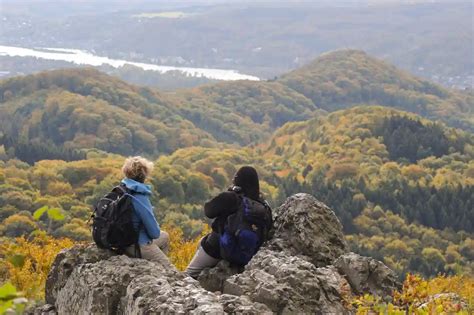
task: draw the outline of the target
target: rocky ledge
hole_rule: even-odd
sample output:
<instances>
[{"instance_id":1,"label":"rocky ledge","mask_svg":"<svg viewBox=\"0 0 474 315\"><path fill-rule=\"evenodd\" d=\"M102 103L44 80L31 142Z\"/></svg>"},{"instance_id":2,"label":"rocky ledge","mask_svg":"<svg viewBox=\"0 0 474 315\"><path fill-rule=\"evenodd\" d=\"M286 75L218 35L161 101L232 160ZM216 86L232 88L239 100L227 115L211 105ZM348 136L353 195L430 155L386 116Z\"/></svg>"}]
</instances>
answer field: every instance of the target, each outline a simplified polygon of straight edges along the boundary
<instances>
[{"instance_id":1,"label":"rocky ledge","mask_svg":"<svg viewBox=\"0 0 474 315\"><path fill-rule=\"evenodd\" d=\"M395 274L381 262L349 252L345 242L341 224L331 209L308 194L296 194L287 199L285 203L276 210L273 236L242 271L231 267L225 262L221 262L215 268L203 271L197 281L177 271L165 270L162 266L140 259L134 259L98 249L92 245L84 247L77 246L61 252L55 259L46 283L46 306L36 309L34 313L85 314L214 313L243 313L247 314L284 313L314 313L331 314L351 313L345 307L346 301L353 295L369 293L388 298L392 291L400 287Z\"/></svg>"}]
</instances>

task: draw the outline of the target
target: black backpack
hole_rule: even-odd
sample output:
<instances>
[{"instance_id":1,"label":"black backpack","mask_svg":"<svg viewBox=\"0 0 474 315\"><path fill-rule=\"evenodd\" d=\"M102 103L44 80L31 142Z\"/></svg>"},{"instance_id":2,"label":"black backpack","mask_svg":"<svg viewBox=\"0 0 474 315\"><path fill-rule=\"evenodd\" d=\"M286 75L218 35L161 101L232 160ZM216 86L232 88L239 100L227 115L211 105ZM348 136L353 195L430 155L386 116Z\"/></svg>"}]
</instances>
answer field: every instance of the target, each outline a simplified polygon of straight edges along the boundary
<instances>
[{"instance_id":1,"label":"black backpack","mask_svg":"<svg viewBox=\"0 0 474 315\"><path fill-rule=\"evenodd\" d=\"M270 230L272 226L272 216L271 209L266 201L257 201L244 196L243 194L239 194L239 204L236 212L228 216L220 234L220 252L223 259L233 264L241 266L246 265L257 252L263 243L268 239Z\"/></svg>"},{"instance_id":2,"label":"black backpack","mask_svg":"<svg viewBox=\"0 0 474 315\"><path fill-rule=\"evenodd\" d=\"M138 244L138 232L134 228L132 220L132 216L134 209L132 202L132 197L131 192L127 189L125 185L120 185L113 188L111 192L107 194L98 201L94 207L94 212L92 215L93 224L92 225L92 236L96 244L99 248L115 250L121 253L127 246L135 245L136 251L139 249Z\"/></svg>"}]
</instances>

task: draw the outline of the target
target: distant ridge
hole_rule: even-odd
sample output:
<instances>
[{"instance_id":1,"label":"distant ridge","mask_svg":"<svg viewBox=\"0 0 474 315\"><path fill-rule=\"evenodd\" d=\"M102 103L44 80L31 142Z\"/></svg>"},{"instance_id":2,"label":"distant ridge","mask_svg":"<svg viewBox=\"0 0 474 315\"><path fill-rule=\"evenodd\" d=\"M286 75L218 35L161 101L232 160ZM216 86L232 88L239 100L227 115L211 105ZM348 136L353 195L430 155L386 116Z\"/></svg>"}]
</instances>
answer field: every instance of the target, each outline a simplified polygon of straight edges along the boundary
<instances>
[{"instance_id":1,"label":"distant ridge","mask_svg":"<svg viewBox=\"0 0 474 315\"><path fill-rule=\"evenodd\" d=\"M327 111L331 111L363 104L372 104L392 107L419 114L428 118L443 121L452 126L474 131L474 96L470 94L447 89L441 86L426 80L418 78L362 51L356 50L337 50L322 55L307 65L282 76L277 81L288 86L312 100L315 105Z\"/></svg>"},{"instance_id":2,"label":"distant ridge","mask_svg":"<svg viewBox=\"0 0 474 315\"><path fill-rule=\"evenodd\" d=\"M278 128L289 122L304 121L340 109L366 105L378 105L412 112L429 119L441 121L450 126L474 132L474 95L447 89L398 69L361 51L353 50L339 50L324 54L308 65L284 75L276 80L255 82L246 81L224 82L170 92L163 92L156 89L135 86L91 68L48 71L32 75L12 78L0 81L0 132L9 136L10 142L21 141L21 145L40 144L61 149L88 149L95 148L108 152L127 155L132 152L155 155L171 153L178 149L195 145L214 148L217 144L243 146L266 142Z\"/></svg>"}]
</instances>

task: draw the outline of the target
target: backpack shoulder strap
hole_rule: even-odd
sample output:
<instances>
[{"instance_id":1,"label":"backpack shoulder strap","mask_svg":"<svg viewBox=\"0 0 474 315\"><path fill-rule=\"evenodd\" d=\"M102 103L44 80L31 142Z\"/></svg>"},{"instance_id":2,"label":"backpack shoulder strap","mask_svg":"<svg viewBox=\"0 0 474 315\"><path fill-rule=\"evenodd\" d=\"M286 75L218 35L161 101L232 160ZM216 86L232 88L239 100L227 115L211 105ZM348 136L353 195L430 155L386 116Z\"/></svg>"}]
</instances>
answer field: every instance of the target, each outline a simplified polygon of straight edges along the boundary
<instances>
[{"instance_id":1,"label":"backpack shoulder strap","mask_svg":"<svg viewBox=\"0 0 474 315\"><path fill-rule=\"evenodd\" d=\"M112 190L112 192L114 192L118 193L122 195L122 194L126 194L130 192L128 188L123 184L122 184L115 186Z\"/></svg>"},{"instance_id":2,"label":"backpack shoulder strap","mask_svg":"<svg viewBox=\"0 0 474 315\"><path fill-rule=\"evenodd\" d=\"M236 195L237 199L237 204L233 206L235 206L235 211L230 213L229 215L230 215L239 211L242 207L244 201L245 195L240 191L230 191L232 192Z\"/></svg>"}]
</instances>

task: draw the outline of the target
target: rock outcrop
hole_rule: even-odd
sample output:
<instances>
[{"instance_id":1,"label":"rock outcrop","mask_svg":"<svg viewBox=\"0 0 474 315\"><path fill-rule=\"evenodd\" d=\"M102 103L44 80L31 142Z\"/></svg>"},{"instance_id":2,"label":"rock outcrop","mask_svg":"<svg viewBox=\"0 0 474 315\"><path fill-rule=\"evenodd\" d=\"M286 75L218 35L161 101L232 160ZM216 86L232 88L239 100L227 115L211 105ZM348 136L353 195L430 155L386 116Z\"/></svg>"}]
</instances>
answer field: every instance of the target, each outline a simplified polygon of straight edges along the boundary
<instances>
[{"instance_id":1,"label":"rock outcrop","mask_svg":"<svg viewBox=\"0 0 474 315\"><path fill-rule=\"evenodd\" d=\"M94 245L84 247L77 247L61 252L57 257L48 276L46 287L46 301L55 307L58 314L132 314L155 313L232 313L263 314L272 312L265 305L251 301L250 298L223 294L215 294L202 288L197 281L173 270L166 270L163 266L141 259L133 259L123 255L116 255L111 252L97 249Z\"/></svg>"},{"instance_id":2,"label":"rock outcrop","mask_svg":"<svg viewBox=\"0 0 474 315\"><path fill-rule=\"evenodd\" d=\"M371 293L386 297L399 286L394 273L379 261L348 252L340 223L332 210L308 194L296 194L288 199L282 206L275 210L275 220L273 237L257 254L243 270L233 268L226 262L221 262L214 268L203 271L197 281L178 272L166 270L160 265L139 259L134 259L99 250L93 246L75 248L61 252L57 257L48 277L46 289L46 300L61 314L79 313L96 314L199 313L242 313L249 314L282 313L349 313L344 306L346 298L354 294Z\"/></svg>"},{"instance_id":3,"label":"rock outcrop","mask_svg":"<svg viewBox=\"0 0 474 315\"><path fill-rule=\"evenodd\" d=\"M348 288L347 281L332 267L316 267L311 263L301 258L294 256L290 256L284 252L275 252L264 248L252 260L243 273L231 276L224 282L223 293L241 296L249 296L251 300L263 303L276 313L311 313L316 311L337 314L345 312L343 305L343 288Z\"/></svg>"},{"instance_id":4,"label":"rock outcrop","mask_svg":"<svg viewBox=\"0 0 474 315\"><path fill-rule=\"evenodd\" d=\"M393 271L381 262L369 257L364 257L354 253L350 253L340 256L334 263L334 265L340 274L343 274L349 283L354 293L358 295L365 293L368 293L385 298L390 297L394 288L399 286L397 278Z\"/></svg>"},{"instance_id":5,"label":"rock outcrop","mask_svg":"<svg viewBox=\"0 0 474 315\"><path fill-rule=\"evenodd\" d=\"M78 266L88 264L93 264L100 261L109 259L116 254L112 251L102 250L93 245L92 245L85 248L76 246L71 249L61 251L55 259L52 265L46 281L45 296L46 303L54 305L59 291L65 286L71 274Z\"/></svg>"},{"instance_id":6,"label":"rock outcrop","mask_svg":"<svg viewBox=\"0 0 474 315\"><path fill-rule=\"evenodd\" d=\"M334 260L347 251L347 247L340 222L333 211L327 206L313 197L307 194L296 194L287 199L285 203L274 211L274 235L268 246L273 249L286 251L289 255L298 256L304 255L308 259L317 267L322 267L331 264Z\"/></svg>"}]
</instances>

